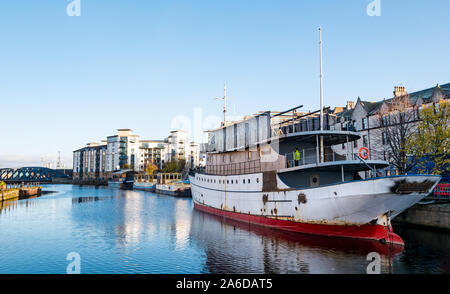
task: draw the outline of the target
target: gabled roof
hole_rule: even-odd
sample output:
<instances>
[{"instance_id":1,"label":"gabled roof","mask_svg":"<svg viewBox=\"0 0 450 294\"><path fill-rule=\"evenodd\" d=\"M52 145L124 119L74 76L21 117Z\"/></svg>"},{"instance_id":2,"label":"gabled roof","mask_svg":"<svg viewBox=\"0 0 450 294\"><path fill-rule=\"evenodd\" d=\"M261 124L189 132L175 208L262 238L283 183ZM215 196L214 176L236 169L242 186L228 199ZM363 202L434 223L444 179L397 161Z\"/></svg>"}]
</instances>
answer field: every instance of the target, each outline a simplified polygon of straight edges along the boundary
<instances>
[{"instance_id":1,"label":"gabled roof","mask_svg":"<svg viewBox=\"0 0 450 294\"><path fill-rule=\"evenodd\" d=\"M374 110L379 109L384 102L384 101L373 102L365 101L361 101L361 103L363 107L366 111L368 113L372 113Z\"/></svg>"},{"instance_id":2,"label":"gabled roof","mask_svg":"<svg viewBox=\"0 0 450 294\"><path fill-rule=\"evenodd\" d=\"M442 85L438 85L434 87L419 91L408 94L411 103L415 105L417 101L420 97L424 103L429 103L434 94L439 95L446 98L450 98L450 83ZM367 112L371 115L377 112L383 104L384 102L388 102L392 101L395 97L377 102L368 102L372 104L370 106L371 110Z\"/></svg>"}]
</instances>

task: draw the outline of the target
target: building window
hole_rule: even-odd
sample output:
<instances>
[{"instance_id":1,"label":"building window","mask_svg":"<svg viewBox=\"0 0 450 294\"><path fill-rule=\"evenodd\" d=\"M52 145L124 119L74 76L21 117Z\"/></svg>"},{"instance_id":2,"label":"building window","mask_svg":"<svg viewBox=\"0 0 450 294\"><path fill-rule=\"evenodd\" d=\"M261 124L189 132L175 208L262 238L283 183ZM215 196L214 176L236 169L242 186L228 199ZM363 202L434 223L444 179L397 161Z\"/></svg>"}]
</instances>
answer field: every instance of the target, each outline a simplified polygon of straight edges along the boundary
<instances>
[{"instance_id":1,"label":"building window","mask_svg":"<svg viewBox=\"0 0 450 294\"><path fill-rule=\"evenodd\" d=\"M382 120L382 124L383 126L387 126L391 123L390 122L389 114L385 114L386 115L383 115Z\"/></svg>"},{"instance_id":2,"label":"building window","mask_svg":"<svg viewBox=\"0 0 450 294\"><path fill-rule=\"evenodd\" d=\"M382 135L382 144L384 145L388 145L389 143L389 139L386 132L383 132Z\"/></svg>"},{"instance_id":3,"label":"building window","mask_svg":"<svg viewBox=\"0 0 450 294\"><path fill-rule=\"evenodd\" d=\"M368 129L368 118L366 117L367 118L363 118L362 121L362 128L364 129Z\"/></svg>"}]
</instances>

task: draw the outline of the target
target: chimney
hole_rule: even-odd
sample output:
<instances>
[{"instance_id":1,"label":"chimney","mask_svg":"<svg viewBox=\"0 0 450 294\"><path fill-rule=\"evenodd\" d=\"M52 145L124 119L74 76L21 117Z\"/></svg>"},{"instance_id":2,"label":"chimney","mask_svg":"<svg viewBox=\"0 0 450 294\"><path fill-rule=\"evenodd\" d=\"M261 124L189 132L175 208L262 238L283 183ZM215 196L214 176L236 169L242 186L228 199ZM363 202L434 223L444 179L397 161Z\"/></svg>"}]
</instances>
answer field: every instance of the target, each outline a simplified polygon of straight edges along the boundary
<instances>
[{"instance_id":1,"label":"chimney","mask_svg":"<svg viewBox=\"0 0 450 294\"><path fill-rule=\"evenodd\" d=\"M355 105L353 101L348 101L347 104L347 110L349 110L354 109Z\"/></svg>"},{"instance_id":2,"label":"chimney","mask_svg":"<svg viewBox=\"0 0 450 294\"><path fill-rule=\"evenodd\" d=\"M407 95L407 93L405 89L406 88L401 86L398 86L394 87L394 98L397 97L401 97Z\"/></svg>"}]
</instances>

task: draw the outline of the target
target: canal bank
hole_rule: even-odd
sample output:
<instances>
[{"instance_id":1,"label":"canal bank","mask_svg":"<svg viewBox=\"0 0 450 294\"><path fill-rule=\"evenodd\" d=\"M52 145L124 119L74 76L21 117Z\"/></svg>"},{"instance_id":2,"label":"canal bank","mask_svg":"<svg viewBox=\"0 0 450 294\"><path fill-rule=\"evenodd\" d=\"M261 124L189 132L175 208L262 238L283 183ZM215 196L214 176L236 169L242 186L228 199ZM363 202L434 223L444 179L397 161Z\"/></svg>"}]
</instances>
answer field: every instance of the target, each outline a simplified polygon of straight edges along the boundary
<instances>
[{"instance_id":1,"label":"canal bank","mask_svg":"<svg viewBox=\"0 0 450 294\"><path fill-rule=\"evenodd\" d=\"M394 221L395 223L418 226L426 228L437 229L450 230L450 203L440 204L433 203L425 205L417 204L404 212L395 218Z\"/></svg>"},{"instance_id":2,"label":"canal bank","mask_svg":"<svg viewBox=\"0 0 450 294\"><path fill-rule=\"evenodd\" d=\"M20 185L15 184L11 185L2 185L0 188L0 201L4 201L18 198L23 197L28 197L33 196L40 195L42 191L42 187L38 186L25 186L24 184Z\"/></svg>"}]
</instances>

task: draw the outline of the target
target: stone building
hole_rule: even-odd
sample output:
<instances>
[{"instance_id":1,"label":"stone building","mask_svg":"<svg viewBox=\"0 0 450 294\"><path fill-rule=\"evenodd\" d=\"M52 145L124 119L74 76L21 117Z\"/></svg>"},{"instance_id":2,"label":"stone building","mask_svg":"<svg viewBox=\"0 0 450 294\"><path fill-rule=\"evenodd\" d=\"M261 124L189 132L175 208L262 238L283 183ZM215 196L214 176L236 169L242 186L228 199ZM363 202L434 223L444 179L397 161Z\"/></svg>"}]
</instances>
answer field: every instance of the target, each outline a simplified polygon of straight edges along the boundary
<instances>
[{"instance_id":1,"label":"stone building","mask_svg":"<svg viewBox=\"0 0 450 294\"><path fill-rule=\"evenodd\" d=\"M370 149L370 158L390 161L392 156L386 132L387 128L395 127L395 122L399 115L406 115L408 124L412 124L411 130L421 121L420 116L420 112L423 107L430 104L437 103L443 99L450 99L450 83L411 93L407 93L405 87L394 87L393 97L376 102L364 101L358 97L356 103L348 102L346 107L335 112L337 119L336 123L331 128L341 130L357 131L361 133L361 139L355 142L346 151L346 144L333 148L337 154L342 154L350 153L356 155L362 146ZM399 109L399 107L392 107L394 104L400 105L406 111L392 111L392 109ZM389 173L396 171L390 171Z\"/></svg>"}]
</instances>

